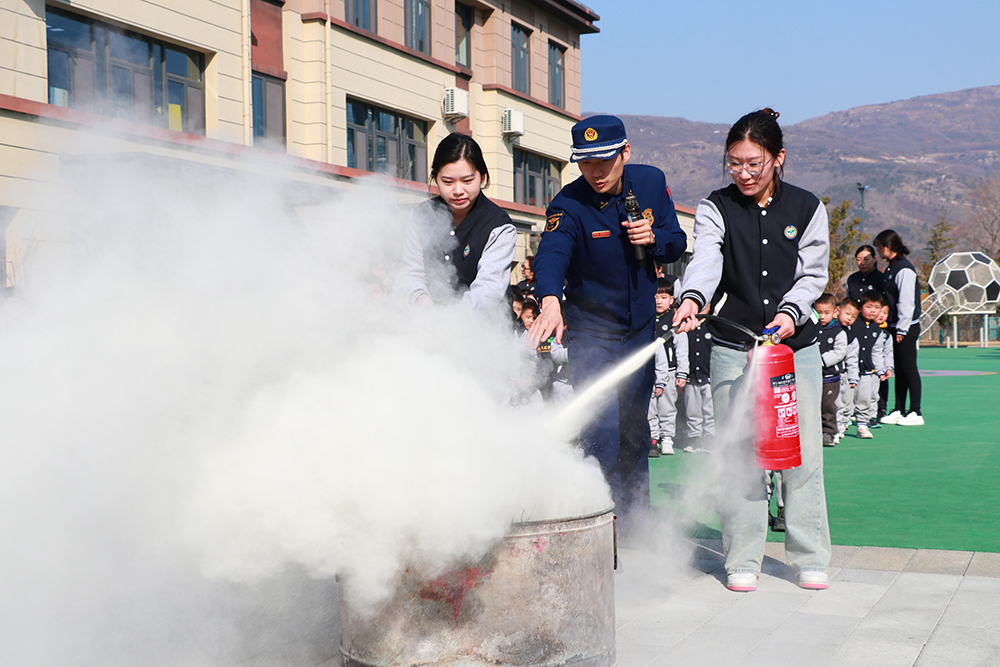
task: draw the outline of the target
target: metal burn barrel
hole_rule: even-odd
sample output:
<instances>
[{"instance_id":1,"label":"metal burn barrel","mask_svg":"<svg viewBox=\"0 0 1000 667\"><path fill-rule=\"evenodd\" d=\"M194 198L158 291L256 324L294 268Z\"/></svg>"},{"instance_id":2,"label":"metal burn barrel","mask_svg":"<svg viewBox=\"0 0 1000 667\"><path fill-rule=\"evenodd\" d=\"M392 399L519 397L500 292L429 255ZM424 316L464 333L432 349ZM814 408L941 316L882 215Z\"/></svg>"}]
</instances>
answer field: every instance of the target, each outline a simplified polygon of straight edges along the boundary
<instances>
[{"instance_id":1,"label":"metal burn barrel","mask_svg":"<svg viewBox=\"0 0 1000 667\"><path fill-rule=\"evenodd\" d=\"M584 667L611 667L616 664L614 590L614 520L612 508L602 512L574 518L513 524L506 537L479 563L467 563L431 577L409 568L400 576L394 594L371 615L362 615L350 607L350 579L341 579L340 628L344 667L408 667L416 665L516 667L553 667L565 665Z\"/></svg>"}]
</instances>

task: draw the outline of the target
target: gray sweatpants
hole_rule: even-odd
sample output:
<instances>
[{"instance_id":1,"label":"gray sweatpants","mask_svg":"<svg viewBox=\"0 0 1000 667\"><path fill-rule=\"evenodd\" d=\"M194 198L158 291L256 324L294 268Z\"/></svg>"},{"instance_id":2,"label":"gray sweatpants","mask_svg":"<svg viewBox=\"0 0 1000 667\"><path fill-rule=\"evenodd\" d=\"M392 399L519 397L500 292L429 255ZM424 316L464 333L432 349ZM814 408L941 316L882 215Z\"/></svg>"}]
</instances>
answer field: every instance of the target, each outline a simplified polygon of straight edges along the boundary
<instances>
[{"instance_id":1,"label":"gray sweatpants","mask_svg":"<svg viewBox=\"0 0 1000 667\"><path fill-rule=\"evenodd\" d=\"M668 439L672 441L675 435L678 391L676 384L676 374L672 370L668 375L668 380L660 397L652 395L648 411L648 419L652 438L659 440Z\"/></svg>"}]
</instances>

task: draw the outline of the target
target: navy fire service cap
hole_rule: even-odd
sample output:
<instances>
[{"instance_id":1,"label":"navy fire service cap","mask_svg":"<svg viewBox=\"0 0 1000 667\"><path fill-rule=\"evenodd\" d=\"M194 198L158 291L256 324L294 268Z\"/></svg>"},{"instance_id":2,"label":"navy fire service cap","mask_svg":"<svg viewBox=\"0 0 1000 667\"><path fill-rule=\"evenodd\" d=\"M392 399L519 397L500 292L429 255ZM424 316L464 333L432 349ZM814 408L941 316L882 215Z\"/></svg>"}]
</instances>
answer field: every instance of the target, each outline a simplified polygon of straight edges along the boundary
<instances>
[{"instance_id":1,"label":"navy fire service cap","mask_svg":"<svg viewBox=\"0 0 1000 667\"><path fill-rule=\"evenodd\" d=\"M612 159L626 145L627 139L624 124L619 118L609 115L598 115L583 120L574 125L571 130L573 143L570 161L574 163L585 159Z\"/></svg>"}]
</instances>

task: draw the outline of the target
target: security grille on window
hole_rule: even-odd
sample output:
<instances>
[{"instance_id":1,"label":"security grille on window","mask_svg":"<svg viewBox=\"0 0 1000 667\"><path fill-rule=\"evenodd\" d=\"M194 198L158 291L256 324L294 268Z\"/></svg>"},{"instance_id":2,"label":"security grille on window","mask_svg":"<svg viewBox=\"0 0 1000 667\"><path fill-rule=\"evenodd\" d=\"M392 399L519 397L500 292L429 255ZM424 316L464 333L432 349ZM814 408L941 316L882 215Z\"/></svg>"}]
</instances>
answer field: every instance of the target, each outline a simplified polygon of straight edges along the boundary
<instances>
[{"instance_id":1,"label":"security grille on window","mask_svg":"<svg viewBox=\"0 0 1000 667\"><path fill-rule=\"evenodd\" d=\"M47 8L46 17L48 72L48 100L50 104L159 125L183 132L204 134L205 112L203 73L203 55L122 30L100 22Z\"/></svg>"},{"instance_id":2,"label":"security grille on window","mask_svg":"<svg viewBox=\"0 0 1000 667\"><path fill-rule=\"evenodd\" d=\"M515 148L513 152L515 180L515 202L538 207L547 207L561 188L561 166L558 162Z\"/></svg>"},{"instance_id":3,"label":"security grille on window","mask_svg":"<svg viewBox=\"0 0 1000 667\"><path fill-rule=\"evenodd\" d=\"M359 28L372 32L377 32L376 27L376 0L345 0L345 9L347 22Z\"/></svg>"},{"instance_id":4,"label":"security grille on window","mask_svg":"<svg viewBox=\"0 0 1000 667\"><path fill-rule=\"evenodd\" d=\"M252 77L252 110L253 132L255 144L259 141L265 145L284 145L285 139L285 113L284 82L279 79L264 75L255 72Z\"/></svg>"},{"instance_id":5,"label":"security grille on window","mask_svg":"<svg viewBox=\"0 0 1000 667\"><path fill-rule=\"evenodd\" d=\"M530 90L530 31L512 22L512 86L516 91L528 94Z\"/></svg>"},{"instance_id":6,"label":"security grille on window","mask_svg":"<svg viewBox=\"0 0 1000 667\"><path fill-rule=\"evenodd\" d=\"M405 0L405 9L406 19L405 30L407 47L429 55L431 42L430 37L431 11L430 0Z\"/></svg>"},{"instance_id":7,"label":"security grille on window","mask_svg":"<svg viewBox=\"0 0 1000 667\"><path fill-rule=\"evenodd\" d=\"M549 44L549 103L558 107L563 108L565 104L565 50L556 44L551 42Z\"/></svg>"},{"instance_id":8,"label":"security grille on window","mask_svg":"<svg viewBox=\"0 0 1000 667\"><path fill-rule=\"evenodd\" d=\"M414 119L353 100L347 100L347 111L348 167L386 174L407 180L427 182L426 122Z\"/></svg>"},{"instance_id":9,"label":"security grille on window","mask_svg":"<svg viewBox=\"0 0 1000 667\"><path fill-rule=\"evenodd\" d=\"M455 2L455 15L456 23L455 27L456 37L456 63L466 67L471 67L471 43L473 20L473 10L470 6Z\"/></svg>"}]
</instances>

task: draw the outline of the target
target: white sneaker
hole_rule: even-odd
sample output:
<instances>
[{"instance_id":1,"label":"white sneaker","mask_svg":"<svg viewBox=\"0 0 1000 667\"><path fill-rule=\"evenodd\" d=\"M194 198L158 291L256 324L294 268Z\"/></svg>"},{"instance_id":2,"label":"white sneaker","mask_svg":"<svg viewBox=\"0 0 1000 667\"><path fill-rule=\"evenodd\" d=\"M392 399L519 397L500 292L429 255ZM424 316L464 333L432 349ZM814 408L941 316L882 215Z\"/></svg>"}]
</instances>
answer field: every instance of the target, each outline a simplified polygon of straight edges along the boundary
<instances>
[{"instance_id":1,"label":"white sneaker","mask_svg":"<svg viewBox=\"0 0 1000 667\"><path fill-rule=\"evenodd\" d=\"M834 435L833 441L834 445L839 444L842 434L838 433Z\"/></svg>"},{"instance_id":2,"label":"white sneaker","mask_svg":"<svg viewBox=\"0 0 1000 667\"><path fill-rule=\"evenodd\" d=\"M880 422L884 424L894 425L898 423L903 417L902 413L898 410L895 410L881 418Z\"/></svg>"},{"instance_id":3,"label":"white sneaker","mask_svg":"<svg viewBox=\"0 0 1000 667\"><path fill-rule=\"evenodd\" d=\"M867 426L863 425L859 425L857 428L857 437L863 439L872 439L873 435Z\"/></svg>"},{"instance_id":4,"label":"white sneaker","mask_svg":"<svg viewBox=\"0 0 1000 667\"><path fill-rule=\"evenodd\" d=\"M673 443L672 438L664 438L660 440L660 447L662 455L670 455L674 454Z\"/></svg>"},{"instance_id":5,"label":"white sneaker","mask_svg":"<svg viewBox=\"0 0 1000 667\"><path fill-rule=\"evenodd\" d=\"M741 592L747 592L756 590L757 574L750 572L737 572L728 574L727 581L727 588L734 591Z\"/></svg>"},{"instance_id":6,"label":"white sneaker","mask_svg":"<svg viewBox=\"0 0 1000 667\"><path fill-rule=\"evenodd\" d=\"M909 412L906 416L899 419L896 423L897 425L910 426L915 426L924 425L924 419L919 413L913 412Z\"/></svg>"},{"instance_id":7,"label":"white sneaker","mask_svg":"<svg viewBox=\"0 0 1000 667\"><path fill-rule=\"evenodd\" d=\"M829 577L826 572L816 571L804 571L799 574L799 586L807 589L820 590L828 588L829 584Z\"/></svg>"}]
</instances>

